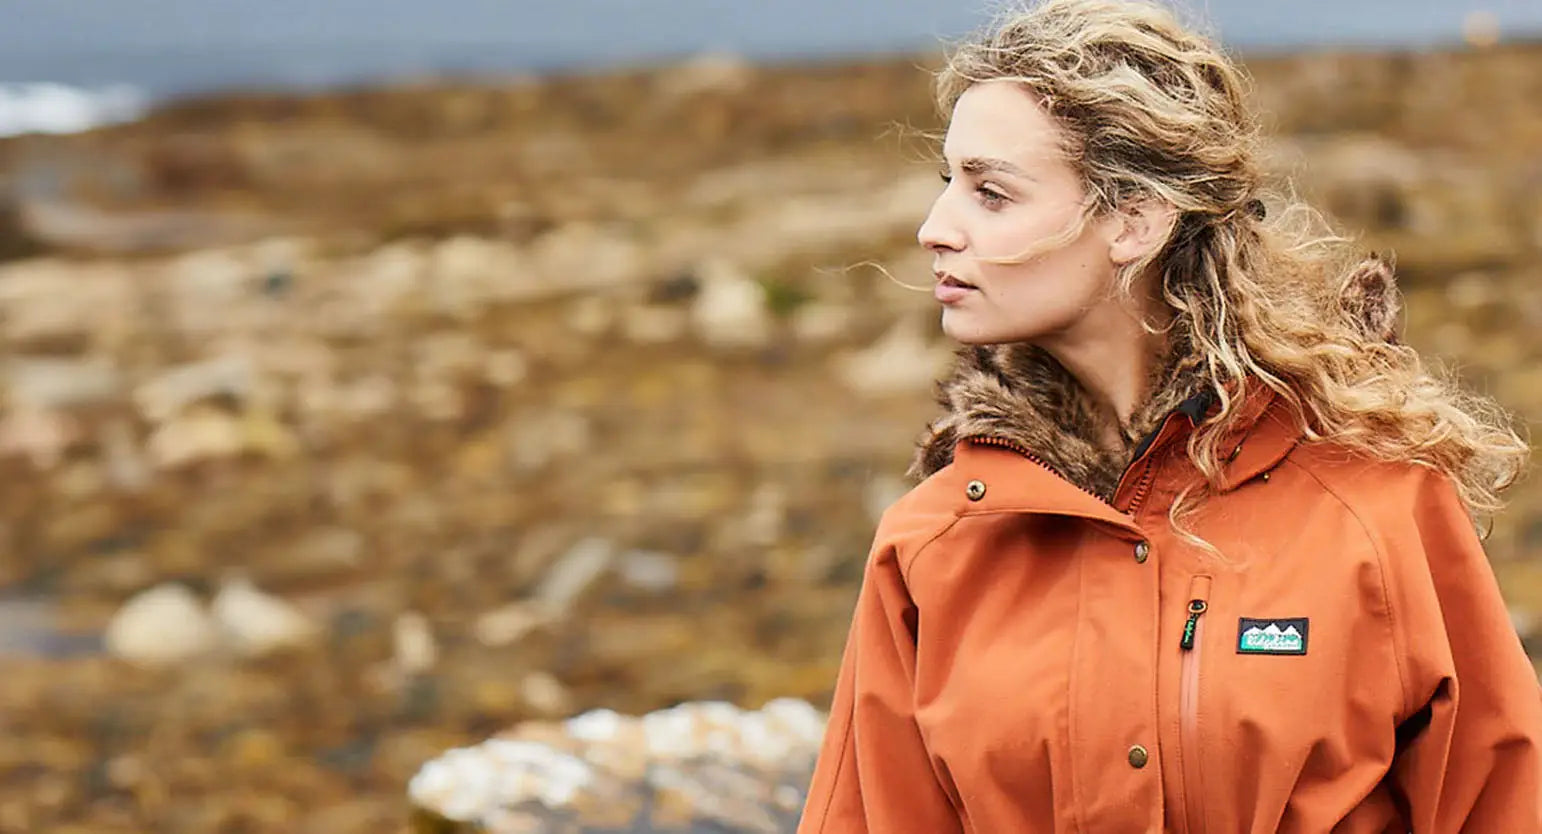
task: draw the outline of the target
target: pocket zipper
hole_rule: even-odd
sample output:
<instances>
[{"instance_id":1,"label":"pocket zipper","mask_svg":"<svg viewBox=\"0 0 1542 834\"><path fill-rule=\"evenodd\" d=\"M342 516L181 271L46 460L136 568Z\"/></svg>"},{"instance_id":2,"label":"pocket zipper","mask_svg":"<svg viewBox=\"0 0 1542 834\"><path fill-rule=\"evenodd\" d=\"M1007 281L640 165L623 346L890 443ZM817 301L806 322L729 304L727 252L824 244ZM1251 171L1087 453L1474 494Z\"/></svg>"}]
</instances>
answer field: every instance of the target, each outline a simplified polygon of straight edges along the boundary
<instances>
[{"instance_id":1,"label":"pocket zipper","mask_svg":"<svg viewBox=\"0 0 1542 834\"><path fill-rule=\"evenodd\" d=\"M1203 834L1203 778L1200 760L1200 741L1198 733L1200 666L1202 651L1203 615L1207 612L1211 576L1195 576L1191 582L1187 614L1180 641L1182 656L1180 675L1180 736L1179 743L1183 795L1187 834Z\"/></svg>"}]
</instances>

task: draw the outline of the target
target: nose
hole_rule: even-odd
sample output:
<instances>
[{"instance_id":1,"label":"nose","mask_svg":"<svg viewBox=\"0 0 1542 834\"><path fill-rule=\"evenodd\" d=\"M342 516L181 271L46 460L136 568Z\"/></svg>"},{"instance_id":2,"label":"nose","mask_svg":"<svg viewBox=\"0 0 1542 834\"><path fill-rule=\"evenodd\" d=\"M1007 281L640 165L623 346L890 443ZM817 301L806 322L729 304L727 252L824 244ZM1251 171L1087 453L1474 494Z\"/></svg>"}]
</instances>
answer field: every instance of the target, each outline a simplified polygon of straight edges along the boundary
<instances>
[{"instance_id":1,"label":"nose","mask_svg":"<svg viewBox=\"0 0 1542 834\"><path fill-rule=\"evenodd\" d=\"M949 219L945 210L946 191L934 201L927 216L918 229L917 240L921 246L935 253L946 251L961 251L963 247L963 236L957 225Z\"/></svg>"}]
</instances>

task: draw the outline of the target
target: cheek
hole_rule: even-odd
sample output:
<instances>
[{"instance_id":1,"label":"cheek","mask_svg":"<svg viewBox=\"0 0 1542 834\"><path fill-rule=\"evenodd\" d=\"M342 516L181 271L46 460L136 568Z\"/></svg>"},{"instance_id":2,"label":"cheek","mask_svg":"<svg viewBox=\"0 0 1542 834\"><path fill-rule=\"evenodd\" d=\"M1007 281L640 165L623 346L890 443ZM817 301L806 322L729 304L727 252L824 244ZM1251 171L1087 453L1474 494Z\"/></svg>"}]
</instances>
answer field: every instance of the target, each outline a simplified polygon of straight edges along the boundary
<instances>
[{"instance_id":1,"label":"cheek","mask_svg":"<svg viewBox=\"0 0 1542 834\"><path fill-rule=\"evenodd\" d=\"M1053 222L1020 222L1000 225L975 238L979 253L1005 258L1027 257L1021 262L1006 264L982 263L980 269L983 276L1012 284L1049 284L1070 295L1092 294L1113 279L1113 267L1106 248L1089 229L1070 242L1056 241L1070 221L1055 217Z\"/></svg>"},{"instance_id":2,"label":"cheek","mask_svg":"<svg viewBox=\"0 0 1542 834\"><path fill-rule=\"evenodd\" d=\"M1077 222L1079 205L1072 201L1048 198L1028 200L1008 206L1004 210L982 214L976 217L971 236L974 247L981 256L1016 257L1025 255L1043 257L1057 254L1063 250L1076 247L1088 236L1086 228L1078 239L1069 243L1060 243L1067 231ZM1052 251L1046 248L1059 243Z\"/></svg>"},{"instance_id":3,"label":"cheek","mask_svg":"<svg viewBox=\"0 0 1542 834\"><path fill-rule=\"evenodd\" d=\"M1043 250L1046 243L1063 230L1064 226L1057 226L1039 212L1009 212L989 215L977 224L972 242L982 256L1007 258Z\"/></svg>"}]
</instances>

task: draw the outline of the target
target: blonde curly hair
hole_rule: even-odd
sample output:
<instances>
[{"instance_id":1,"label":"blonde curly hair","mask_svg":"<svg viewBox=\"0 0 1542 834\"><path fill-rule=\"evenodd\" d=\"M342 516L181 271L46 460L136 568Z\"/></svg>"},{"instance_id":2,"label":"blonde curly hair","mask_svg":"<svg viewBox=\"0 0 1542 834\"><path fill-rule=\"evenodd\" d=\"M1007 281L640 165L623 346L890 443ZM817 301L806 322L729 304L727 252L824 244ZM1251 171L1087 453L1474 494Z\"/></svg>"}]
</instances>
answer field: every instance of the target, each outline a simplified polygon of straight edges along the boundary
<instances>
[{"instance_id":1,"label":"blonde curly hair","mask_svg":"<svg viewBox=\"0 0 1542 834\"><path fill-rule=\"evenodd\" d=\"M1500 495L1523 471L1529 451L1498 406L1432 371L1415 351L1392 337L1397 309L1375 298L1393 299L1390 267L1384 260L1364 260L1315 211L1288 192L1268 186L1260 158L1259 122L1249 105L1250 80L1232 59L1198 28L1185 26L1171 9L1143 0L1048 0L1005 9L985 32L952 46L936 79L936 101L945 119L966 88L985 81L1014 80L1031 92L1062 129L1065 155L1084 183L1087 197L1081 222L1056 240L1073 240L1088 219L1137 199L1157 198L1177 208L1177 219L1165 247L1121 272L1116 289L1127 293L1143 269L1158 269L1161 289L1189 342L1190 360L1216 384L1221 410L1190 437L1187 454L1211 486L1217 485L1224 455L1219 442L1237 418L1246 385L1261 381L1289 402L1308 440L1327 440L1378 459L1428 466L1450 476L1475 519L1500 509ZM1198 497L1184 493L1170 512L1175 528Z\"/></svg>"}]
</instances>

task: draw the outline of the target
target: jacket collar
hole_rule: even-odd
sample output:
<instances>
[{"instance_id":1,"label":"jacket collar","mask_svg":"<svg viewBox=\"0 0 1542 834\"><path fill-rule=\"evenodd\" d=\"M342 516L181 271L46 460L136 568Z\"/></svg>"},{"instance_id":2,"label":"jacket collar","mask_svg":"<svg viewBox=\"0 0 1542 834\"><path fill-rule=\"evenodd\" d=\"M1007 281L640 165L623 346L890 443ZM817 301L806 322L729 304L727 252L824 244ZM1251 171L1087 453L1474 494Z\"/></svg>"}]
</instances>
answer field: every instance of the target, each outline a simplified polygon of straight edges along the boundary
<instances>
[{"instance_id":1,"label":"jacket collar","mask_svg":"<svg viewBox=\"0 0 1542 834\"><path fill-rule=\"evenodd\" d=\"M1084 492L1111 502L1129 465L1188 432L1217 410L1220 389L1198 358L1185 318L1175 320L1169 358L1148 382L1147 390L1154 392L1125 429L1122 448L1109 452L1094 442L1093 413L1075 380L1046 351L1021 343L960 348L952 372L939 383L938 400L945 410L919 442L909 473L918 479L933 474L952 461L957 448L969 438L990 438L1027 452ZM1224 463L1218 489L1231 490L1274 467L1303 438L1301 410L1255 378L1233 391L1244 397L1238 415L1220 448L1232 448ZM1395 324L1400 302L1390 261L1373 254L1356 265L1341 282L1337 298L1338 314L1364 338L1396 342Z\"/></svg>"},{"instance_id":2,"label":"jacket collar","mask_svg":"<svg viewBox=\"0 0 1542 834\"><path fill-rule=\"evenodd\" d=\"M1301 442L1303 435L1299 421L1293 416L1291 407L1287 400L1257 380L1251 383L1244 400L1238 421L1223 442L1221 449L1228 449L1217 487L1217 492L1227 492L1267 472L1276 466Z\"/></svg>"},{"instance_id":3,"label":"jacket collar","mask_svg":"<svg viewBox=\"0 0 1542 834\"><path fill-rule=\"evenodd\" d=\"M1023 343L960 348L953 371L939 384L938 399L945 409L919 444L909 472L923 478L951 463L963 443L1005 446L1025 453L1067 482L1108 505L1114 501L1122 480L1133 464L1184 439L1194 427L1219 410L1219 391L1195 361L1178 357L1159 369L1148 388L1154 393L1132 419L1122 449L1111 453L1094 442L1091 410L1075 380L1046 352ZM1230 490L1276 465L1297 443L1300 436L1282 398L1258 380L1248 381L1237 419L1220 447L1233 450L1224 461L1219 491Z\"/></svg>"},{"instance_id":4,"label":"jacket collar","mask_svg":"<svg viewBox=\"0 0 1542 834\"><path fill-rule=\"evenodd\" d=\"M1214 387L1206 385L1189 396L1174 409L1172 416L1186 417L1191 427L1198 426L1209 414L1213 405L1218 402L1218 396ZM1150 430L1135 448L1131 455L1131 460L1139 460L1157 439L1161 431L1162 425Z\"/></svg>"},{"instance_id":5,"label":"jacket collar","mask_svg":"<svg viewBox=\"0 0 1542 834\"><path fill-rule=\"evenodd\" d=\"M1200 362L1191 351L1176 350L1147 383L1152 394L1126 427L1119 450L1108 450L1096 441L1095 413L1079 383L1046 351L1025 343L965 346L957 351L952 371L938 384L938 400L944 411L919 444L909 472L919 480L951 463L955 446L963 439L987 437L1026 451L1074 485L1110 501L1137 448L1153 444L1152 433L1169 422L1167 417L1210 384Z\"/></svg>"}]
</instances>

